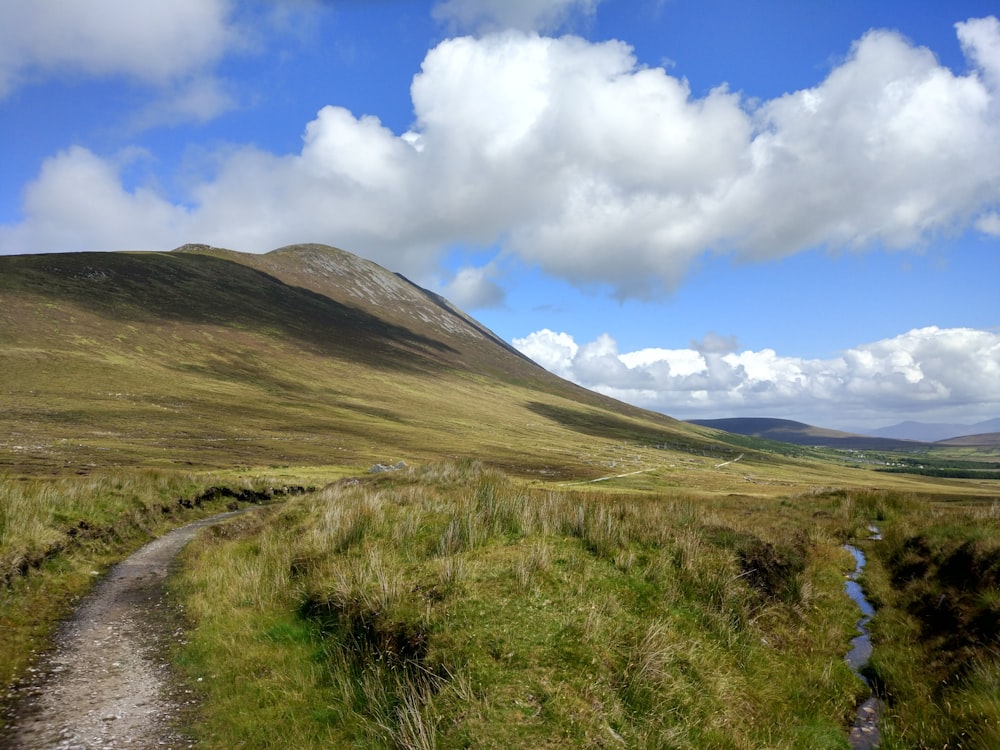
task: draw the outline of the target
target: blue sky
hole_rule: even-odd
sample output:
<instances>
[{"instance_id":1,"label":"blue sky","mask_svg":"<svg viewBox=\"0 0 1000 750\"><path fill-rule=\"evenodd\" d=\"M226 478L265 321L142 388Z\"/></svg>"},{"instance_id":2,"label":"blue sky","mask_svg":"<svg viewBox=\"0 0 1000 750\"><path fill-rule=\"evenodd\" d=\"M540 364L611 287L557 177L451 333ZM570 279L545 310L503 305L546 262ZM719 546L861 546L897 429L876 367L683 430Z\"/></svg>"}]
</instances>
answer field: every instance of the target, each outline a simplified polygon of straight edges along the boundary
<instances>
[{"instance_id":1,"label":"blue sky","mask_svg":"<svg viewBox=\"0 0 1000 750\"><path fill-rule=\"evenodd\" d=\"M260 253L295 242L323 242L356 252L444 294L548 368L587 387L682 418L774 415L842 429L874 428L909 419L969 423L1000 416L1000 25L989 2L734 2L727 0L287 0L168 0L16 1L0 6L0 254L135 249L166 250L193 241Z\"/></svg>"}]
</instances>

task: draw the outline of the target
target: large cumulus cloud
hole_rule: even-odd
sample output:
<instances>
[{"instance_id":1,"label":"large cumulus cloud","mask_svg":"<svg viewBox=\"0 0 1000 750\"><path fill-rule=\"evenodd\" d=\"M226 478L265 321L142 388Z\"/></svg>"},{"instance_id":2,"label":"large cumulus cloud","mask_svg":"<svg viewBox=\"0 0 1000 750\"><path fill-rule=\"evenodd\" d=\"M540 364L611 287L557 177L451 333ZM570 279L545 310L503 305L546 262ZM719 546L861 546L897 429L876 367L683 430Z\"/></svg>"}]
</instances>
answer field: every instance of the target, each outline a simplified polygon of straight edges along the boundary
<instances>
[{"instance_id":1,"label":"large cumulus cloud","mask_svg":"<svg viewBox=\"0 0 1000 750\"><path fill-rule=\"evenodd\" d=\"M431 274L446 247L492 247L576 284L608 283L619 297L655 296L676 286L698 255L721 251L757 261L820 246L836 248L902 247L973 226L994 235L1000 190L1000 22L990 17L956 25L970 68L959 74L940 65L932 53L889 31L870 31L817 86L758 103L721 86L700 97L693 95L684 79L638 64L628 44L510 31L447 40L429 51L411 87L415 121L407 133L394 133L376 118L328 105L305 127L301 151L277 155L246 145L218 153L182 202L171 202L150 187L124 188L117 155L99 155L77 146L50 157L25 193L22 221L0 228L0 252L22 252L133 247L166 248L194 239L258 252L305 239L335 243L422 279ZM115 237L93 218L105 215L136 231ZM537 10L566 4L528 3ZM83 190L88 173L101 176Z\"/></svg>"},{"instance_id":2,"label":"large cumulus cloud","mask_svg":"<svg viewBox=\"0 0 1000 750\"><path fill-rule=\"evenodd\" d=\"M734 416L785 416L835 428L879 426L889 414L906 414L932 420L939 414L972 422L994 417L1000 410L1000 333L975 329L926 327L850 349L831 359L806 359L779 354L772 349L723 352L719 346L687 349L650 349L621 353L612 337L604 334L594 341L579 345L570 334L541 330L514 341L515 347L551 371L584 386L622 400L684 418L710 418Z\"/></svg>"}]
</instances>

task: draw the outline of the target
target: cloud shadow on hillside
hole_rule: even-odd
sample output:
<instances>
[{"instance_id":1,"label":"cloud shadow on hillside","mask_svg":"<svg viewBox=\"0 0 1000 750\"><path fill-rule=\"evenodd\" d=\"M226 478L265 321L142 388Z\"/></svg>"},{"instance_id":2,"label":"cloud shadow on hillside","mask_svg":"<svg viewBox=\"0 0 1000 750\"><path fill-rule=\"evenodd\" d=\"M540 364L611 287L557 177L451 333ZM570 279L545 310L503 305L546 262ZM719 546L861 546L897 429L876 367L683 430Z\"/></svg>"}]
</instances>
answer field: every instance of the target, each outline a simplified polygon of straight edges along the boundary
<instances>
[{"instance_id":1,"label":"cloud shadow on hillside","mask_svg":"<svg viewBox=\"0 0 1000 750\"><path fill-rule=\"evenodd\" d=\"M527 408L539 415L569 429L595 437L605 438L675 449L688 450L697 448L700 444L696 441L667 429L658 429L652 426L634 422L605 411L598 412L593 410L575 409L537 401L526 403Z\"/></svg>"},{"instance_id":2,"label":"cloud shadow on hillside","mask_svg":"<svg viewBox=\"0 0 1000 750\"><path fill-rule=\"evenodd\" d=\"M37 294L54 302L77 305L108 320L120 323L167 322L222 326L237 331L291 340L319 355L350 359L382 369L416 372L439 369L458 362L459 351L443 341L426 336L310 290L292 286L264 272L227 260L204 255L153 253L76 253L0 257L0 291Z\"/></svg>"}]
</instances>

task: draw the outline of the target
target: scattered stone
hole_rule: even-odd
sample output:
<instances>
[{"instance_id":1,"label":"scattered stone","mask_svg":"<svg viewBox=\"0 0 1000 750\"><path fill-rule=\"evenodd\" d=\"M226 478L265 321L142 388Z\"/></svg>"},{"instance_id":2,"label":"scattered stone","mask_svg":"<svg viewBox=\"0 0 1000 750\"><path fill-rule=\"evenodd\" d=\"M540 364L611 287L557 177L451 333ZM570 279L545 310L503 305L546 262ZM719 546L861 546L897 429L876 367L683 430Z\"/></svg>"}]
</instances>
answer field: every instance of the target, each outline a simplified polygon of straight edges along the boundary
<instances>
[{"instance_id":1,"label":"scattered stone","mask_svg":"<svg viewBox=\"0 0 1000 750\"><path fill-rule=\"evenodd\" d=\"M370 468L369 473L378 473L396 471L407 468L407 464L403 461L399 461L398 463L391 465L377 463Z\"/></svg>"}]
</instances>

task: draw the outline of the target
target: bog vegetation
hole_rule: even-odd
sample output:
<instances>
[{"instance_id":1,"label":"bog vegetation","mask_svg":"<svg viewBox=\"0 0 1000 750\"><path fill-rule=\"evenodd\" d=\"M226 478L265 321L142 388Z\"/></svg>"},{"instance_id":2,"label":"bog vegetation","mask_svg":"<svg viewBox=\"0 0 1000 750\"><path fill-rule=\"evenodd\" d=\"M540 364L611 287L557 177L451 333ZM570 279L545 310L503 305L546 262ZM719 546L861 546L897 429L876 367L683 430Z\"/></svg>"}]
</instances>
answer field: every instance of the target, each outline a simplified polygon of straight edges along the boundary
<instances>
[{"instance_id":1,"label":"bog vegetation","mask_svg":"<svg viewBox=\"0 0 1000 750\"><path fill-rule=\"evenodd\" d=\"M177 590L197 627L184 660L189 677L199 676L206 714L202 738L207 747L408 747L839 747L861 688L840 657L857 619L843 595L843 571L848 562L831 523L807 531L799 524L745 522L745 502L722 503L709 508L689 497L537 491L477 464L445 464L374 482L340 483L281 508L270 517L245 519L209 534L189 550ZM809 511L840 517L841 499L814 497Z\"/></svg>"}]
</instances>

